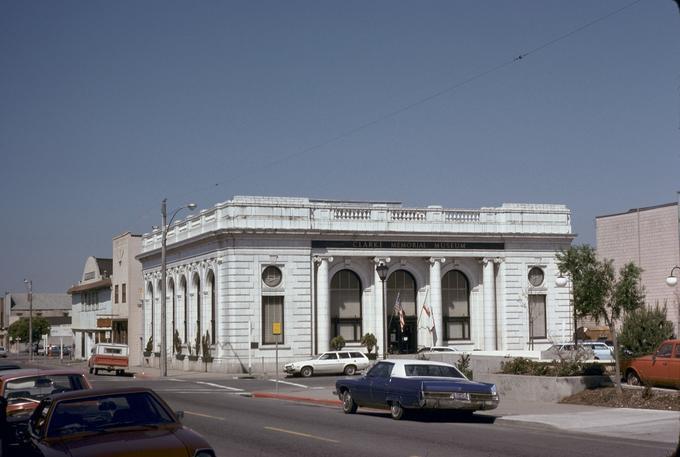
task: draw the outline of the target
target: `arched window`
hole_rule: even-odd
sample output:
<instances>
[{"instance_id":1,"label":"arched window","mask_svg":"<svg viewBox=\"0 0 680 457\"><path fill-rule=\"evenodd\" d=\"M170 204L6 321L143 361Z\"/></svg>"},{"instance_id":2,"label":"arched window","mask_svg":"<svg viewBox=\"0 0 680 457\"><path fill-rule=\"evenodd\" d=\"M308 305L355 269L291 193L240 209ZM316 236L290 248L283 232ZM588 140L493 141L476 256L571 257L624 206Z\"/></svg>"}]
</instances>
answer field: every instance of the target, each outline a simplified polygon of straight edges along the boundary
<instances>
[{"instance_id":1,"label":"arched window","mask_svg":"<svg viewBox=\"0 0 680 457\"><path fill-rule=\"evenodd\" d=\"M153 333L154 327L154 315L155 305L154 301L155 301L153 285L150 281L147 286L147 299L150 305L149 313L150 315L148 332L148 336L153 340L154 332ZM145 340L144 344L146 345L147 343Z\"/></svg>"},{"instance_id":2,"label":"arched window","mask_svg":"<svg viewBox=\"0 0 680 457\"><path fill-rule=\"evenodd\" d=\"M444 327L444 340L470 340L470 314L469 291L469 284L465 275L461 272L457 270L451 270L444 275L441 286Z\"/></svg>"},{"instance_id":3,"label":"arched window","mask_svg":"<svg viewBox=\"0 0 680 457\"><path fill-rule=\"evenodd\" d=\"M210 295L210 335L211 343L214 344L216 343L216 308L217 306L216 295L215 279L213 271L209 271L207 278L207 287L209 291Z\"/></svg>"},{"instance_id":4,"label":"arched window","mask_svg":"<svg viewBox=\"0 0 680 457\"><path fill-rule=\"evenodd\" d=\"M173 335L174 335L174 331L176 327L176 305L175 286L174 281L171 277L168 282L168 294L171 299L172 315L172 327L171 325Z\"/></svg>"},{"instance_id":5,"label":"arched window","mask_svg":"<svg viewBox=\"0 0 680 457\"><path fill-rule=\"evenodd\" d=\"M188 304L188 291L186 278L183 275L180 280L181 306L182 310L183 326L183 340L185 344L188 342L188 332L189 312L187 304Z\"/></svg>"},{"instance_id":6,"label":"arched window","mask_svg":"<svg viewBox=\"0 0 680 457\"><path fill-rule=\"evenodd\" d=\"M406 270L397 270L390 275L386 282L386 300L385 307L388 331L388 350L392 353L415 353L417 348L417 312L416 299L417 295L415 278ZM399 306L404 312L404 324L402 328L399 312Z\"/></svg>"},{"instance_id":7,"label":"arched window","mask_svg":"<svg viewBox=\"0 0 680 457\"><path fill-rule=\"evenodd\" d=\"M202 317L201 308L201 287L200 278L197 272L193 275L192 286L192 290L194 301L193 305L195 312L196 322L195 333L194 338L198 337L199 342L202 335L201 324Z\"/></svg>"},{"instance_id":8,"label":"arched window","mask_svg":"<svg viewBox=\"0 0 680 457\"><path fill-rule=\"evenodd\" d=\"M362 288L360 279L353 271L345 269L336 273L331 280L330 289L331 320L333 332L333 337L338 336L342 336L346 342L356 342L360 341L362 334L362 308L361 304Z\"/></svg>"}]
</instances>

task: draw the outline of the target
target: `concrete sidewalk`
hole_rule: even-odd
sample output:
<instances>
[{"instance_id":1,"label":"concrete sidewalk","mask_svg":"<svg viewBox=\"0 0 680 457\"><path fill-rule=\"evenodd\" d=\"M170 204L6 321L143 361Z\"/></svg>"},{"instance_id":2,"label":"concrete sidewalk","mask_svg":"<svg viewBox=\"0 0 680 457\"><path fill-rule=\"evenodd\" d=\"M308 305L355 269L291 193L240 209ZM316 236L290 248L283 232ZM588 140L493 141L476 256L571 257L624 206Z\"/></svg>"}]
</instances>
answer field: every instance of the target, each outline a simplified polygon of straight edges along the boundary
<instances>
[{"instance_id":1,"label":"concrete sidewalk","mask_svg":"<svg viewBox=\"0 0 680 457\"><path fill-rule=\"evenodd\" d=\"M476 414L496 417L499 423L503 422L553 428L566 431L629 439L643 440L661 443L677 444L680 433L680 412L623 408L610 408L582 405L536 402L523 402L501 398L499 407L491 411L481 411ZM298 388L280 384L278 393L270 391L252 392L252 396L258 398L269 398L326 405L341 405L339 399L331 393L333 389L310 389Z\"/></svg>"}]
</instances>

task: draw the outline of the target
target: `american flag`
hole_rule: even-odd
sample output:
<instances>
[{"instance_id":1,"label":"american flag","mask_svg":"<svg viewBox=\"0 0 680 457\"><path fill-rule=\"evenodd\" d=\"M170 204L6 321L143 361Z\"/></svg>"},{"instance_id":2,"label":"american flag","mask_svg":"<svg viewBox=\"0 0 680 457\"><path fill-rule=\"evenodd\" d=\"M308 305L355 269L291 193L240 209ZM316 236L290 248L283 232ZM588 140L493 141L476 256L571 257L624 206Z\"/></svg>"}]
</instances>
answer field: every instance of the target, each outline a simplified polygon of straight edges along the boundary
<instances>
[{"instance_id":1,"label":"american flag","mask_svg":"<svg viewBox=\"0 0 680 457\"><path fill-rule=\"evenodd\" d=\"M405 327L405 313L400 300L400 292L398 292L397 297L395 301L394 308L394 314L399 316L400 329L401 329L402 333Z\"/></svg>"}]
</instances>

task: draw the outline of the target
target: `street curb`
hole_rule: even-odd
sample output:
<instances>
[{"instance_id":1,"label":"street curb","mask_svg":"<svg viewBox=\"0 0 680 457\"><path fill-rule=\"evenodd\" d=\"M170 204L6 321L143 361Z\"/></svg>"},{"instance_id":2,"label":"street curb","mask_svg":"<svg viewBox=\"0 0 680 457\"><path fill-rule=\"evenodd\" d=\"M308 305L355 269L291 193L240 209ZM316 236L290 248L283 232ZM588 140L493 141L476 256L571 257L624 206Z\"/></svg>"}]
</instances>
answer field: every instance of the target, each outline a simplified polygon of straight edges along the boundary
<instances>
[{"instance_id":1,"label":"street curb","mask_svg":"<svg viewBox=\"0 0 680 457\"><path fill-rule=\"evenodd\" d=\"M317 399L313 398L289 395L272 393L266 392L252 392L250 396L254 398L263 398L276 399L290 401L294 401L308 403L318 404L332 406L338 406L342 405L340 400Z\"/></svg>"}]
</instances>

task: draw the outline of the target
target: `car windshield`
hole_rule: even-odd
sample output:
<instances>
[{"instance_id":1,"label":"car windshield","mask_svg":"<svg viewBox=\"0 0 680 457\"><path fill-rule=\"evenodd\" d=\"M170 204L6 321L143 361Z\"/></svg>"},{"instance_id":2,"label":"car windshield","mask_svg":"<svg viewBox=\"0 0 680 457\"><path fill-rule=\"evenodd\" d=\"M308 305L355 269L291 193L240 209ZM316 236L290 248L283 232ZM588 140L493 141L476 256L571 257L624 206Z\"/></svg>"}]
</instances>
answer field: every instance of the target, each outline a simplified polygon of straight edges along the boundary
<instances>
[{"instance_id":1,"label":"car windshield","mask_svg":"<svg viewBox=\"0 0 680 457\"><path fill-rule=\"evenodd\" d=\"M60 402L56 406L49 421L47 437L56 437L82 433L107 431L130 427L154 427L164 424L176 422L152 394L145 392L128 393L91 397Z\"/></svg>"},{"instance_id":2,"label":"car windshield","mask_svg":"<svg viewBox=\"0 0 680 457\"><path fill-rule=\"evenodd\" d=\"M9 404L25 402L28 400L37 402L44 397L53 393L84 389L79 376L65 375L42 375L38 376L31 376L8 380L5 384L3 395L7 399Z\"/></svg>"},{"instance_id":3,"label":"car windshield","mask_svg":"<svg viewBox=\"0 0 680 457\"><path fill-rule=\"evenodd\" d=\"M405 372L406 376L429 377L438 377L461 378L465 378L454 366L438 365L430 365L420 364L408 365L405 365Z\"/></svg>"}]
</instances>

